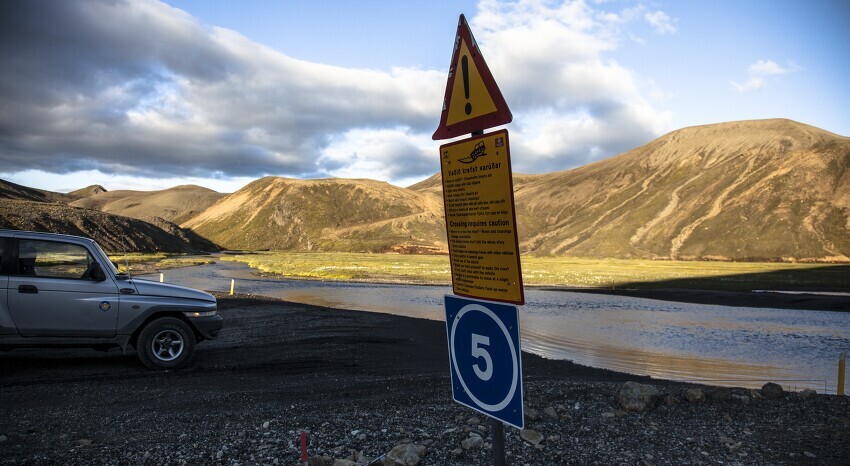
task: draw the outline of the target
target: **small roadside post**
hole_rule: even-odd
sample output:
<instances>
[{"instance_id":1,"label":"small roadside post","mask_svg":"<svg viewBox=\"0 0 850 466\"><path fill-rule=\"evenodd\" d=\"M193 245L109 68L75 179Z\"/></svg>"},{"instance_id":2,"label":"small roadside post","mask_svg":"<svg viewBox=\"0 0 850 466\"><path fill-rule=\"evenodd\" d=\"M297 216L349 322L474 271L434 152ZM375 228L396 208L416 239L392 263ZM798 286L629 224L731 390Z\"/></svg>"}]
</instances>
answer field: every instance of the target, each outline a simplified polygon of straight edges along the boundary
<instances>
[{"instance_id":1,"label":"small roadside post","mask_svg":"<svg viewBox=\"0 0 850 466\"><path fill-rule=\"evenodd\" d=\"M485 135L484 130L512 122L512 115L481 53L464 16L460 15L449 69L440 122L431 139L438 140L456 138L469 133L469 138L450 142L439 147L446 226L454 295L445 295L446 323L453 400L491 418L491 441L494 466L506 465L504 423L520 429L524 427L520 332L517 306L525 303L517 235L508 132L505 128Z\"/></svg>"}]
</instances>

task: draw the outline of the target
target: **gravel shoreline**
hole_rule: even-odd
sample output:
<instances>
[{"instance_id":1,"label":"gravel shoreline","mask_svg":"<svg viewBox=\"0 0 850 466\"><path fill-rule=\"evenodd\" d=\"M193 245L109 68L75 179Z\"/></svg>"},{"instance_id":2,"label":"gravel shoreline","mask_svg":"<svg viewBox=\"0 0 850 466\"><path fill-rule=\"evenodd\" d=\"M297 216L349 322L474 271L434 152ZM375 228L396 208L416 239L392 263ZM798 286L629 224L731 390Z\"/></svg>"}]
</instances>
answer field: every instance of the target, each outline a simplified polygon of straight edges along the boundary
<instances>
[{"instance_id":1,"label":"gravel shoreline","mask_svg":"<svg viewBox=\"0 0 850 466\"><path fill-rule=\"evenodd\" d=\"M134 355L81 349L26 349L0 353L0 464L222 464L299 464L298 433L306 432L312 464L339 465L362 464L394 449L421 453L420 465L491 465L490 420L451 400L444 323L382 314L322 308L251 296L218 296L226 330L218 340L201 343L189 369L167 373L150 373L141 367ZM505 428L508 463L517 465L614 464L850 464L850 398L785 392L773 400L749 389L723 389L640 377L523 354L526 432ZM618 401L618 394L627 381L653 386L659 393L646 412L628 412Z\"/></svg>"}]
</instances>

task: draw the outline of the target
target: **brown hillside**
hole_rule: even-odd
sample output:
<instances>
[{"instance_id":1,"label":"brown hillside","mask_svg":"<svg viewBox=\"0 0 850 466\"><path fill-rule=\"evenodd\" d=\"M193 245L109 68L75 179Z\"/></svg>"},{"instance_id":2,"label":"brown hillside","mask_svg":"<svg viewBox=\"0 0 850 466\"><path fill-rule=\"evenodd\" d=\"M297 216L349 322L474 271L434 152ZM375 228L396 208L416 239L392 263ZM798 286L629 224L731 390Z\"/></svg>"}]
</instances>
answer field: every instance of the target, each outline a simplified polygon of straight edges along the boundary
<instances>
[{"instance_id":1,"label":"brown hillside","mask_svg":"<svg viewBox=\"0 0 850 466\"><path fill-rule=\"evenodd\" d=\"M199 186L191 185L182 185L159 191L137 191L121 190L104 192L80 199L71 203L72 206L86 208L146 220L158 217L177 224L187 221L226 195Z\"/></svg>"},{"instance_id":2,"label":"brown hillside","mask_svg":"<svg viewBox=\"0 0 850 466\"><path fill-rule=\"evenodd\" d=\"M24 200L38 202L64 202L66 203L74 199L64 194L23 186L0 179L0 199Z\"/></svg>"},{"instance_id":3,"label":"brown hillside","mask_svg":"<svg viewBox=\"0 0 850 466\"><path fill-rule=\"evenodd\" d=\"M47 203L6 199L1 199L0 204L0 228L50 232L90 237L94 239L108 252L153 252L192 253L217 250L215 245L189 231L184 230L162 219L154 219L152 223L136 219L55 203Z\"/></svg>"},{"instance_id":4,"label":"brown hillside","mask_svg":"<svg viewBox=\"0 0 850 466\"><path fill-rule=\"evenodd\" d=\"M844 261L849 261L850 253L850 139L789 120L779 119L725 123L687 128L673 132L654 141L613 158L568 171L541 175L516 193L521 247L524 253L604 257L632 257L686 259Z\"/></svg>"},{"instance_id":5,"label":"brown hillside","mask_svg":"<svg viewBox=\"0 0 850 466\"><path fill-rule=\"evenodd\" d=\"M91 186L70 192L66 195L74 199L79 199L88 197L96 195L107 192L107 191L103 186L99 185L91 185Z\"/></svg>"},{"instance_id":6,"label":"brown hillside","mask_svg":"<svg viewBox=\"0 0 850 466\"><path fill-rule=\"evenodd\" d=\"M226 197L183 225L224 247L235 249L266 249L316 251L403 252L445 252L445 233L441 197L432 193L421 193L372 180L327 179L317 180L300 180L267 176Z\"/></svg>"}]
</instances>

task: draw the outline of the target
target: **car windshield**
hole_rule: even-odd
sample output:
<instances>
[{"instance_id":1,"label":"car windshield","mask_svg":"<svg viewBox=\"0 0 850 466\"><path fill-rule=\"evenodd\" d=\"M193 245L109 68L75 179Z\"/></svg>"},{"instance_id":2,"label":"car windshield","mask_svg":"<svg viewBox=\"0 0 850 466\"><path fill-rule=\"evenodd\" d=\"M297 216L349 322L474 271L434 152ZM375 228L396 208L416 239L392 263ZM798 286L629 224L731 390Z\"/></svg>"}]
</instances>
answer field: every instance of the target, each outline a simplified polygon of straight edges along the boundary
<instances>
[{"instance_id":1,"label":"car windshield","mask_svg":"<svg viewBox=\"0 0 850 466\"><path fill-rule=\"evenodd\" d=\"M102 265L112 271L114 275L118 276L119 275L126 275L119 272L111 260L108 260L108 256L99 245L100 244L94 243L98 251L101 255L101 257L107 258L106 263Z\"/></svg>"}]
</instances>

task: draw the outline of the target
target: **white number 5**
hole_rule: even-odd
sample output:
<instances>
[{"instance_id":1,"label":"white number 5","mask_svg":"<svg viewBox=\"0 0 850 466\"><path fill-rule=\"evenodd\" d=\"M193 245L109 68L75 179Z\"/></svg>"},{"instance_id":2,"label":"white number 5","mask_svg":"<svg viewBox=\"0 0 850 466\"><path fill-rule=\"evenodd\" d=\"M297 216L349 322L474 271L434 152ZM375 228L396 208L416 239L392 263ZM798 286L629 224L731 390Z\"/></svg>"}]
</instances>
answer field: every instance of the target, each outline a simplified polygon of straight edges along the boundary
<instances>
[{"instance_id":1,"label":"white number 5","mask_svg":"<svg viewBox=\"0 0 850 466\"><path fill-rule=\"evenodd\" d=\"M491 355L481 346L490 346L489 337L472 333L472 342L471 355L475 358L484 358L485 362L485 370L480 369L478 364L473 365L474 372L478 378L484 381L488 381L492 376L493 369Z\"/></svg>"}]
</instances>

